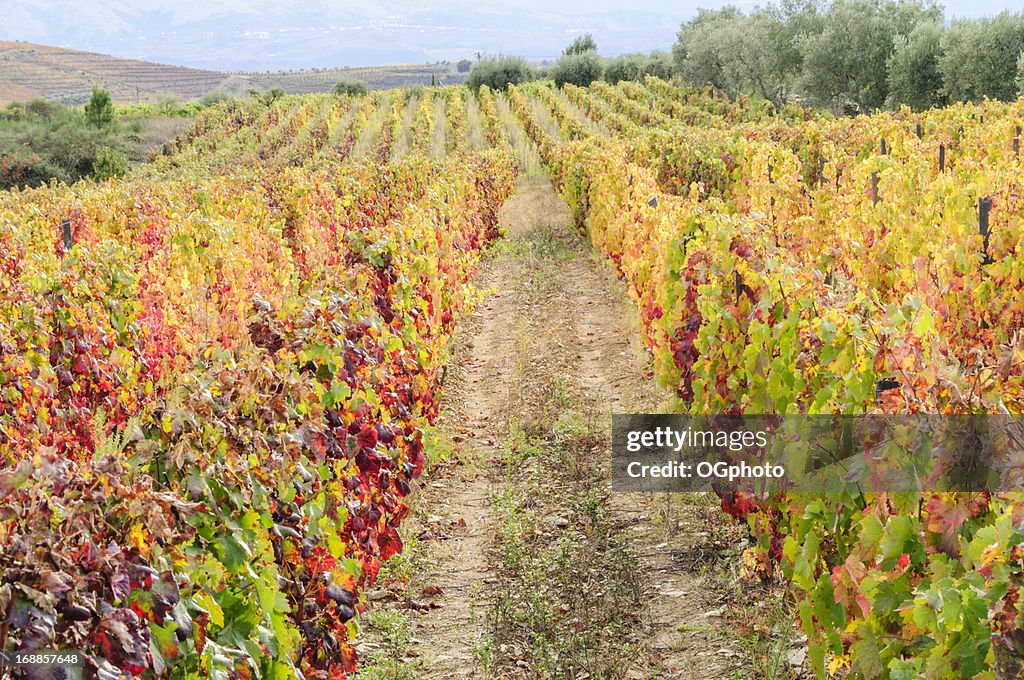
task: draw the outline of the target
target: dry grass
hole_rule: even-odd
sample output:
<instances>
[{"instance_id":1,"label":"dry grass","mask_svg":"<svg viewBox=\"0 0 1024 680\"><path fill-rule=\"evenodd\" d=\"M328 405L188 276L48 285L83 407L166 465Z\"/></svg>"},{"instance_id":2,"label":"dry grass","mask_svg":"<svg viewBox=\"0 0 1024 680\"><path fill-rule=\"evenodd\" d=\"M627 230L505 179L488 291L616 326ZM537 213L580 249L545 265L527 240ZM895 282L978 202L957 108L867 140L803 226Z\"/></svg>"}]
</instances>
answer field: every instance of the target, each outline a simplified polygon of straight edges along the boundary
<instances>
[{"instance_id":1,"label":"dry grass","mask_svg":"<svg viewBox=\"0 0 1024 680\"><path fill-rule=\"evenodd\" d=\"M447 118L447 102L442 96L435 96L434 103L434 119L435 125L432 133L431 146L431 157L436 160L443 159L447 154L448 121Z\"/></svg>"},{"instance_id":2,"label":"dry grass","mask_svg":"<svg viewBox=\"0 0 1024 680\"><path fill-rule=\"evenodd\" d=\"M189 127L191 120L179 118L164 118L154 117L145 119L134 153L137 158L146 158L164 144L172 139Z\"/></svg>"},{"instance_id":3,"label":"dry grass","mask_svg":"<svg viewBox=\"0 0 1024 680\"><path fill-rule=\"evenodd\" d=\"M519 123L506 98L502 93L496 97L496 107L499 120L504 127L509 137L511 145L519 160L521 169L530 177L540 177L545 175L543 163L535 146Z\"/></svg>"},{"instance_id":4,"label":"dry grass","mask_svg":"<svg viewBox=\"0 0 1024 680\"><path fill-rule=\"evenodd\" d=\"M596 134L607 137L612 135L604 124L588 117L584 111L567 97L561 89L555 91L555 95L564 109L571 114L574 119Z\"/></svg>"},{"instance_id":5,"label":"dry grass","mask_svg":"<svg viewBox=\"0 0 1024 680\"><path fill-rule=\"evenodd\" d=\"M410 150L412 145L411 131L419 102L419 97L415 95L411 95L408 99L403 112L401 128L398 134L396 134L393 143L391 156L392 160L398 160L405 156Z\"/></svg>"},{"instance_id":6,"label":"dry grass","mask_svg":"<svg viewBox=\"0 0 1024 680\"><path fill-rule=\"evenodd\" d=\"M467 109L466 116L469 142L471 147L475 150L485 150L488 146L486 135L483 126L482 116L477 99L472 94L466 97L466 105Z\"/></svg>"},{"instance_id":7,"label":"dry grass","mask_svg":"<svg viewBox=\"0 0 1024 680\"><path fill-rule=\"evenodd\" d=\"M388 122L392 104L390 96L384 95L380 102L370 117L360 134L350 154L350 159L355 160L366 158L374 149L380 137L382 126Z\"/></svg>"}]
</instances>

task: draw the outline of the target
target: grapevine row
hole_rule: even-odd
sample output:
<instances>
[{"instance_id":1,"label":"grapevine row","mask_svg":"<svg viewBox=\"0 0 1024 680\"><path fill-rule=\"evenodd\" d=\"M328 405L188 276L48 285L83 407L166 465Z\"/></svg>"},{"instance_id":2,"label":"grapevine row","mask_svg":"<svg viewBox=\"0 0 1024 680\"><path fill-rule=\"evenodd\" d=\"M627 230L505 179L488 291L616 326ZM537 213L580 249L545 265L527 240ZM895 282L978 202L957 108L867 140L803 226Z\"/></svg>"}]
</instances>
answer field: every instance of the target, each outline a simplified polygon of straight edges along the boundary
<instances>
[{"instance_id":1,"label":"grapevine row","mask_svg":"<svg viewBox=\"0 0 1024 680\"><path fill-rule=\"evenodd\" d=\"M261 138L280 155L285 137L320 137L341 104L320 96L275 104L240 128L202 118L174 155L126 180L0 194L0 347L0 591L17 613L7 641L22 652L53 644L84 651L88 673L192 677L345 677L355 666L353 617L383 561L403 549L397 528L407 512L402 500L424 465L422 433L437 413L438 369L456 319L467 305L467 282L482 246L497 234L497 209L511 190L516 166L505 151L460 154L435 162L416 155L395 164L347 163L336 157L314 166L318 143L298 143L286 167L265 169L255 159L273 156L252 142ZM374 156L387 157L403 106L395 97ZM365 97L350 127L363 127L372 97Z\"/></svg>"},{"instance_id":2,"label":"grapevine row","mask_svg":"<svg viewBox=\"0 0 1024 680\"><path fill-rule=\"evenodd\" d=\"M974 411L1020 412L1022 404L1020 193L1016 157L1010 145L1019 110L988 104L925 115L920 136L908 114L841 121L768 120L738 131L726 122L744 117L717 96L688 96L687 104L726 118L719 126L692 128L642 113L602 84L593 89L647 129L614 126L625 139L603 140L596 135L558 144L537 125L522 94L513 93L512 102L565 197L597 246L612 259L638 303L643 327L661 374L694 413L828 413ZM863 677L972 677L1021 658L1014 644L1024 551L1019 495L901 495L846 493L816 497L725 495L722 508L747 521L756 544L743 556L749 576L760 579L779 571L793 584L814 670L822 678L843 668ZM953 173L933 169L934 156L922 149L953 122L965 127L955 133L958 160ZM808 144L840 164L839 182L825 181L804 163ZM983 192L993 197L990 239L979 236L976 199ZM1004 476L1021 480L1019 461L1002 460ZM871 152L881 138L888 140L887 153ZM556 101L539 94L557 116Z\"/></svg>"}]
</instances>

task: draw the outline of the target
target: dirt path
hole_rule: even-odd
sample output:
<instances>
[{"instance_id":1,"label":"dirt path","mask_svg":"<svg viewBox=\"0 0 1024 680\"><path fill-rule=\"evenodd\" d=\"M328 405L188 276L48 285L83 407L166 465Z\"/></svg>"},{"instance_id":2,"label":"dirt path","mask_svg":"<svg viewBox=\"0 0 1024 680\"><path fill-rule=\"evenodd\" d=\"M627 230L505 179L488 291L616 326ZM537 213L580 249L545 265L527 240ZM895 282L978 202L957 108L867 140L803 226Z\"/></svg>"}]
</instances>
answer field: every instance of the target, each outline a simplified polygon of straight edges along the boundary
<instances>
[{"instance_id":1,"label":"dirt path","mask_svg":"<svg viewBox=\"0 0 1024 680\"><path fill-rule=\"evenodd\" d=\"M527 179L502 210L501 221L508 233L479 271L476 286L490 292L471 319L460 328L445 387L446 401L440 430L456 451L452 463L441 465L421 493L415 511L426 560L408 588L413 610L407 656L417 660L415 673L406 677L445 678L750 678L721 616L724 595L708 583L706 549L722 539L708 529L709 503L699 498L680 501L610 493L607 467L612 412L653 412L667 396L653 386L648 356L641 346L634 309L605 263L572 228L568 210L546 180Z\"/></svg>"},{"instance_id":2,"label":"dirt path","mask_svg":"<svg viewBox=\"0 0 1024 680\"><path fill-rule=\"evenodd\" d=\"M416 622L413 633L419 644L417 651L427 662L424 677L459 678L477 677L476 651L483 641L485 612L481 607L480 596L489 581L486 555L494 528L489 503L494 490L494 473L487 461L495 456L507 430L507 411L513 371L510 358L515 354L514 337L507 327L516 318L516 305L506 287L504 267L492 261L484 265L475 282L479 289L490 292L471 319L460 327L445 386L445 401L440 426L457 451L456 464L442 481L430 482L428 528L438 538L431 541L429 574L423 580L429 593L431 587L443 590L434 600L442 606Z\"/></svg>"}]
</instances>

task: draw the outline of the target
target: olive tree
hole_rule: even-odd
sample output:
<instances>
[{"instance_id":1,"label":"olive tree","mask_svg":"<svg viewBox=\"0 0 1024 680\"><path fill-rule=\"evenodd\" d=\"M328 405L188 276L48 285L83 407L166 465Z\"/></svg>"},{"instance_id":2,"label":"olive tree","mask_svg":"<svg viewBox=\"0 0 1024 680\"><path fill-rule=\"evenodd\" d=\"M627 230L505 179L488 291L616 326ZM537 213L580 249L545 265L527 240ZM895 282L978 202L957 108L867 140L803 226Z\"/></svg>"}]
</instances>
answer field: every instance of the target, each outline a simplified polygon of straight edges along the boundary
<instances>
[{"instance_id":1,"label":"olive tree","mask_svg":"<svg viewBox=\"0 0 1024 680\"><path fill-rule=\"evenodd\" d=\"M692 21L683 24L678 34L672 53L676 72L682 79L698 85L710 84L732 95L753 91L767 99L779 101L785 88L786 75L780 67L780 56L776 48L780 31L779 17L762 9L746 16L735 7L728 6L717 10L702 9Z\"/></svg>"},{"instance_id":2,"label":"olive tree","mask_svg":"<svg viewBox=\"0 0 1024 680\"><path fill-rule=\"evenodd\" d=\"M941 42L945 28L941 22L925 22L917 25L908 36L897 36L894 51L887 61L887 82L888 86L887 105L892 109L904 104L916 110L945 105L946 101L942 74L939 68L939 60L942 53Z\"/></svg>"},{"instance_id":3,"label":"olive tree","mask_svg":"<svg viewBox=\"0 0 1024 680\"><path fill-rule=\"evenodd\" d=\"M964 20L953 22L943 37L939 69L942 74L944 91L952 101L978 101L986 97L1008 101L1016 98L1018 90L1016 80L1020 56L1024 48L1024 16L1005 12L995 17L977 20Z\"/></svg>"}]
</instances>

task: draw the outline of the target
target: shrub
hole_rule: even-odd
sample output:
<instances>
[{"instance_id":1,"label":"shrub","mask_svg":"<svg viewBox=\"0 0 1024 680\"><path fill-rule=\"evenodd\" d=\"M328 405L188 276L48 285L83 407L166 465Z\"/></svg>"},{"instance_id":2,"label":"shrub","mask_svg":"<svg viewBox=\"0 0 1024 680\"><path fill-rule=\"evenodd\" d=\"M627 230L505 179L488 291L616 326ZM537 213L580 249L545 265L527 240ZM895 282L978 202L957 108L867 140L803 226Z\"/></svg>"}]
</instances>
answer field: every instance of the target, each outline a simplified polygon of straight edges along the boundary
<instances>
[{"instance_id":1,"label":"shrub","mask_svg":"<svg viewBox=\"0 0 1024 680\"><path fill-rule=\"evenodd\" d=\"M161 94L156 99L152 108L156 115L167 117L188 117L196 114L196 105L192 102L184 102L178 97L172 94Z\"/></svg>"},{"instance_id":2,"label":"shrub","mask_svg":"<svg viewBox=\"0 0 1024 680\"><path fill-rule=\"evenodd\" d=\"M487 59L478 61L472 65L466 83L472 90L478 90L482 84L494 90L505 90L509 85L522 83L535 78L535 70L527 61L519 57L500 57L495 59Z\"/></svg>"},{"instance_id":3,"label":"shrub","mask_svg":"<svg viewBox=\"0 0 1024 680\"><path fill-rule=\"evenodd\" d=\"M644 66L644 72L645 76L653 76L666 81L672 77L673 67L671 54L665 51L656 50L651 52Z\"/></svg>"},{"instance_id":4,"label":"shrub","mask_svg":"<svg viewBox=\"0 0 1024 680\"><path fill-rule=\"evenodd\" d=\"M569 54L558 59L550 68L549 74L559 88L567 82L584 88L601 77L604 69L601 58L596 52L591 51L578 54Z\"/></svg>"},{"instance_id":5,"label":"shrub","mask_svg":"<svg viewBox=\"0 0 1024 680\"><path fill-rule=\"evenodd\" d=\"M64 110L63 106L41 99L34 99L27 102L14 102L0 112L0 120L13 121L34 119L43 120L50 120L61 114Z\"/></svg>"},{"instance_id":6,"label":"shrub","mask_svg":"<svg viewBox=\"0 0 1024 680\"><path fill-rule=\"evenodd\" d=\"M285 96L285 91L280 87L273 87L265 91L257 88L252 88L248 90L248 94L252 97L259 99L267 106L271 105L279 99Z\"/></svg>"},{"instance_id":7,"label":"shrub","mask_svg":"<svg viewBox=\"0 0 1024 680\"><path fill-rule=\"evenodd\" d=\"M605 64L602 80L612 84L626 80L630 80L639 82L643 80L645 68L647 64L647 56L643 54L622 54L607 60Z\"/></svg>"},{"instance_id":8,"label":"shrub","mask_svg":"<svg viewBox=\"0 0 1024 680\"><path fill-rule=\"evenodd\" d=\"M101 147L93 164L93 177L100 181L112 178L117 178L125 176L130 168L128 161L124 154L117 150L107 147Z\"/></svg>"},{"instance_id":9,"label":"shrub","mask_svg":"<svg viewBox=\"0 0 1024 680\"><path fill-rule=\"evenodd\" d=\"M368 84L359 80L346 78L338 81L332 91L337 95L348 95L352 97L356 97L365 95L369 93L369 88Z\"/></svg>"},{"instance_id":10,"label":"shrub","mask_svg":"<svg viewBox=\"0 0 1024 680\"><path fill-rule=\"evenodd\" d=\"M0 112L0 188L38 186L53 180L69 183L98 174L104 178L123 175L128 169L126 154L133 137L138 137L141 122L126 126L114 120L104 123L109 117L99 97L85 110L39 101L12 104Z\"/></svg>"},{"instance_id":11,"label":"shrub","mask_svg":"<svg viewBox=\"0 0 1024 680\"><path fill-rule=\"evenodd\" d=\"M43 159L37 154L31 151L23 149L15 149L8 153L0 152L0 188L33 187L45 184L54 178L60 181L67 181L68 177L63 169Z\"/></svg>"},{"instance_id":12,"label":"shrub","mask_svg":"<svg viewBox=\"0 0 1024 680\"><path fill-rule=\"evenodd\" d=\"M199 101L200 105L204 107L209 107L234 98L232 94L223 88L216 88L209 91L200 98Z\"/></svg>"}]
</instances>

